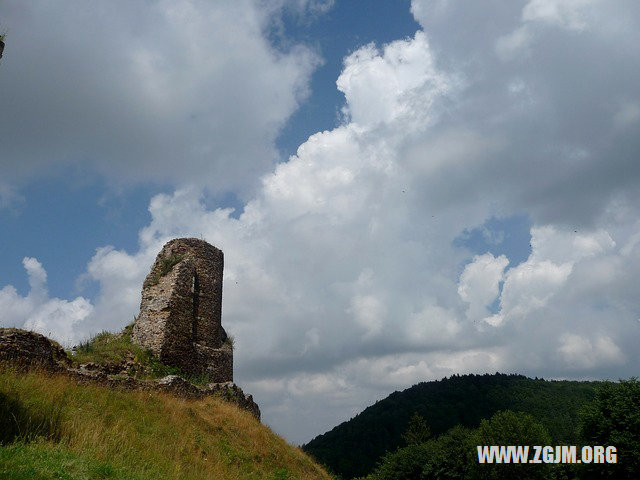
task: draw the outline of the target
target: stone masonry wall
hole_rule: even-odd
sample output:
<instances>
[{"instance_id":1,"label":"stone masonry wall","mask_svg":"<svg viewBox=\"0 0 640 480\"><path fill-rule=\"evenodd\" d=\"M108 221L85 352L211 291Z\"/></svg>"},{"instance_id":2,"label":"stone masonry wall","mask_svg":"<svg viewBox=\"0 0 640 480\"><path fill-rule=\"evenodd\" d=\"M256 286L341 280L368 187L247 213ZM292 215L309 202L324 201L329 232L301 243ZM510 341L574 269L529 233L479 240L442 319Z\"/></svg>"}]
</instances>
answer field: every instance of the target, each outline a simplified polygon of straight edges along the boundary
<instances>
[{"instance_id":1,"label":"stone masonry wall","mask_svg":"<svg viewBox=\"0 0 640 480\"><path fill-rule=\"evenodd\" d=\"M167 243L158 255L143 285L140 313L133 330L132 338L134 342L153 351L165 364L177 367L186 373L197 375L208 374L212 382L224 382L233 380L233 352L221 323L223 259L223 252L205 241L193 238L178 238Z\"/></svg>"},{"instance_id":2,"label":"stone masonry wall","mask_svg":"<svg viewBox=\"0 0 640 480\"><path fill-rule=\"evenodd\" d=\"M71 365L71 363L64 350L59 344L38 333L14 328L0 328L0 363L8 363L21 368L29 368L36 367L54 371L63 370Z\"/></svg>"}]
</instances>

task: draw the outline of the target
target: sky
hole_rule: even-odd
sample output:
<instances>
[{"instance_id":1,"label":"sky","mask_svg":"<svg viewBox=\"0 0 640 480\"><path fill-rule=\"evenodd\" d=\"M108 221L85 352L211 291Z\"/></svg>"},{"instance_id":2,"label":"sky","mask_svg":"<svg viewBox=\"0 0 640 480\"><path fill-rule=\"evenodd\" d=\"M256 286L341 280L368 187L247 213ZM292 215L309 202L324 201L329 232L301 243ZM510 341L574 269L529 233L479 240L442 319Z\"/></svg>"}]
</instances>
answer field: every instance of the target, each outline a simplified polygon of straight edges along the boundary
<instances>
[{"instance_id":1,"label":"sky","mask_svg":"<svg viewBox=\"0 0 640 480\"><path fill-rule=\"evenodd\" d=\"M0 32L8 32L0 67L0 325L36 330L70 346L103 330L119 331L139 312L141 285L163 243L175 237L200 237L224 250L223 326L235 339L234 380L260 404L264 422L295 444L305 443L394 391L454 374L503 372L558 379L615 379L639 375L640 309L640 6L636 1L572 0L422 0L382 2L335 0L240 0L232 2L195 0L60 0L0 0Z\"/></svg>"}]
</instances>

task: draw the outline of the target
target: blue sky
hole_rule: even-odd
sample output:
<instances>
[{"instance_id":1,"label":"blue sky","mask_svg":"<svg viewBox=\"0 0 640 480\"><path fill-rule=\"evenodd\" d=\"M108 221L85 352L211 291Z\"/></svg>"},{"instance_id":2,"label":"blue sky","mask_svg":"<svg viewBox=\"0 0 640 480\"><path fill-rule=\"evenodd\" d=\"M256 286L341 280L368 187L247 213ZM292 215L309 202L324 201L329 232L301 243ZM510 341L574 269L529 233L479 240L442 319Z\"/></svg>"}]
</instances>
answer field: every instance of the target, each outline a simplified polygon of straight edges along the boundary
<instances>
[{"instance_id":1,"label":"blue sky","mask_svg":"<svg viewBox=\"0 0 640 480\"><path fill-rule=\"evenodd\" d=\"M640 266L640 121L640 8L633 1L573 0L487 1L424 0L381 2L313 0L112 2L69 0L59 2L7 0L0 5L0 31L9 30L0 77L0 325L35 329L70 345L103 329L119 331L138 312L141 284L161 246L172 237L203 237L226 252L222 324L236 339L235 380L259 402L266 422L293 442L306 442L395 390L455 373L512 372L547 378L615 378L637 375L640 308L636 287Z\"/></svg>"}]
</instances>

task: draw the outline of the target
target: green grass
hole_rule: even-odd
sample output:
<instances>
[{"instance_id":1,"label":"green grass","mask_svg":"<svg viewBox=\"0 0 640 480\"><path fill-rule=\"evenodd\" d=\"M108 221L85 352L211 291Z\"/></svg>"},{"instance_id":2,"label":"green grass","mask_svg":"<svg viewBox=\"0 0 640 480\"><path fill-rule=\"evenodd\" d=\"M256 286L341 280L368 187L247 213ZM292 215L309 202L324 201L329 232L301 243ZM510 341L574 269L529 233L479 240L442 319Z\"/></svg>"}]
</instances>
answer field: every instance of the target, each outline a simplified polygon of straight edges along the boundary
<instances>
[{"instance_id":1,"label":"green grass","mask_svg":"<svg viewBox=\"0 0 640 480\"><path fill-rule=\"evenodd\" d=\"M265 479L269 480L330 479L326 473L299 449L288 444L248 413L217 398L209 397L198 400L187 400L152 391L127 391L96 385L79 385L70 377L33 372L25 374L0 366L0 421L4 422L0 442L0 478L131 479Z\"/></svg>"},{"instance_id":2,"label":"green grass","mask_svg":"<svg viewBox=\"0 0 640 480\"><path fill-rule=\"evenodd\" d=\"M96 479L135 480L144 478L123 468L115 467L110 461L98 461L83 455L79 455L60 445L54 445L43 442L36 442L31 444L17 443L0 447L0 478L8 480L45 480L54 479L75 480Z\"/></svg>"},{"instance_id":3,"label":"green grass","mask_svg":"<svg viewBox=\"0 0 640 480\"><path fill-rule=\"evenodd\" d=\"M151 351L133 343L131 337L133 322L119 334L103 331L85 342L81 342L75 349L75 354L69 355L75 365L92 362L101 365L115 365L127 359L133 360L134 364L133 370L128 372L130 376L140 379L154 379L161 378L167 375L179 375L197 384L208 384L208 378L192 378L182 372L177 368L168 366L161 362Z\"/></svg>"},{"instance_id":4,"label":"green grass","mask_svg":"<svg viewBox=\"0 0 640 480\"><path fill-rule=\"evenodd\" d=\"M160 271L155 274L149 280L151 285L157 285L161 278L165 276L172 271L173 267L185 258L185 254L173 254L166 257L160 259Z\"/></svg>"},{"instance_id":5,"label":"green grass","mask_svg":"<svg viewBox=\"0 0 640 480\"><path fill-rule=\"evenodd\" d=\"M119 334L104 331L81 343L74 348L75 354L69 355L75 366L87 363L93 363L104 366L120 364L124 360L129 359L134 361L133 367L128 371L127 375L140 380L157 379L169 375L178 375L196 385L202 386L212 382L207 374L191 375L183 372L178 368L166 365L155 356L151 350L142 348L132 342L131 335L135 321L129 325ZM224 342L233 349L234 338L229 335Z\"/></svg>"},{"instance_id":6,"label":"green grass","mask_svg":"<svg viewBox=\"0 0 640 480\"><path fill-rule=\"evenodd\" d=\"M167 275L172 270L174 266L185 258L185 255L174 254L167 257L162 258L160 262L161 269L160 274L161 277Z\"/></svg>"},{"instance_id":7,"label":"green grass","mask_svg":"<svg viewBox=\"0 0 640 480\"><path fill-rule=\"evenodd\" d=\"M76 354L72 356L74 363L85 363L92 362L100 364L111 363L117 363L131 355L142 358L146 356L144 350L132 343L130 335L119 335L104 331L79 344L75 349Z\"/></svg>"}]
</instances>

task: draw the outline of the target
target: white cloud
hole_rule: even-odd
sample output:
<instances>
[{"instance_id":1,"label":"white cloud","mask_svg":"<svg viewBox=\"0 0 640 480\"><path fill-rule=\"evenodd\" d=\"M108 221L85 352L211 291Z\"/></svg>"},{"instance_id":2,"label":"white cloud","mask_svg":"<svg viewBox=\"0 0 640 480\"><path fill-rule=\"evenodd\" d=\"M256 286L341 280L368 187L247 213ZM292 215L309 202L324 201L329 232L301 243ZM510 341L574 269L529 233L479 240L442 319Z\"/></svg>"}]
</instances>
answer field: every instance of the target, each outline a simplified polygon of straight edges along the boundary
<instances>
[{"instance_id":1,"label":"white cloud","mask_svg":"<svg viewBox=\"0 0 640 480\"><path fill-rule=\"evenodd\" d=\"M505 61L514 59L517 55L522 55L524 51L528 48L532 40L532 31L525 26L521 26L512 32L497 39L495 49L497 54L501 60Z\"/></svg>"},{"instance_id":2,"label":"white cloud","mask_svg":"<svg viewBox=\"0 0 640 480\"><path fill-rule=\"evenodd\" d=\"M384 307L380 300L373 295L358 295L353 297L347 310L349 314L353 315L355 321L366 330L367 334L374 334L380 332L384 321Z\"/></svg>"},{"instance_id":3,"label":"white cloud","mask_svg":"<svg viewBox=\"0 0 640 480\"><path fill-rule=\"evenodd\" d=\"M432 117L430 109L433 102L449 89L449 79L435 68L426 34L418 31L413 39L395 41L384 46L382 53L372 43L359 49L344 59L344 68L336 83L339 90L345 94L348 106L344 109L352 122L359 125L375 125L382 122L393 122L402 117L410 116L412 121L411 125L421 125Z\"/></svg>"},{"instance_id":4,"label":"white cloud","mask_svg":"<svg viewBox=\"0 0 640 480\"><path fill-rule=\"evenodd\" d=\"M31 295L37 298L44 298L47 294L46 286L47 278L46 272L40 263L35 258L25 257L22 263L28 275L30 290L30 295Z\"/></svg>"},{"instance_id":5,"label":"white cloud","mask_svg":"<svg viewBox=\"0 0 640 480\"><path fill-rule=\"evenodd\" d=\"M602 229L592 232L563 231L548 225L543 227L534 227L531 231L531 240L532 252L529 259L506 273L500 301L501 311L485 320L491 325L498 326L505 321L523 319L534 311L543 309L567 282L576 264L587 259L597 258L611 253L616 244L608 233ZM609 258L605 263L609 264L613 261ZM463 284L461 276L461 289Z\"/></svg>"},{"instance_id":6,"label":"white cloud","mask_svg":"<svg viewBox=\"0 0 640 480\"><path fill-rule=\"evenodd\" d=\"M598 3L599 0L531 0L524 8L522 12L522 19L526 22L538 21L574 30L582 30L588 26L586 17L588 8Z\"/></svg>"},{"instance_id":7,"label":"white cloud","mask_svg":"<svg viewBox=\"0 0 640 480\"><path fill-rule=\"evenodd\" d=\"M439 378L463 371L481 373L507 370L508 366L502 362L503 355L500 349L471 349L450 352L391 355L378 354L371 357L355 358L321 373L293 373L284 378L261 379L247 382L247 389L263 401L261 408L263 415L276 431L295 432L299 429L300 418L304 418L306 426L312 431L323 431L358 414L364 406L385 397L389 392L406 387L429 378ZM301 443L310 439L295 433L291 440ZM360 399L366 399L364 405Z\"/></svg>"},{"instance_id":8,"label":"white cloud","mask_svg":"<svg viewBox=\"0 0 640 480\"><path fill-rule=\"evenodd\" d=\"M507 273L501 297L501 309L499 314L501 319L520 319L532 312L546 306L551 297L563 286L571 272L572 265L568 262L558 265L546 260L536 262L524 262Z\"/></svg>"},{"instance_id":9,"label":"white cloud","mask_svg":"<svg viewBox=\"0 0 640 480\"><path fill-rule=\"evenodd\" d=\"M409 315L405 322L406 341L417 348L422 349L429 346L441 347L449 345L455 345L457 340L457 335L461 332L462 328L458 321L455 311L435 305L427 305L423 309L416 313Z\"/></svg>"},{"instance_id":10,"label":"white cloud","mask_svg":"<svg viewBox=\"0 0 640 480\"><path fill-rule=\"evenodd\" d=\"M549 260L558 263L562 261L568 261L572 262L610 252L616 245L608 232L601 229L594 232L584 232L576 230L562 230L549 225L532 229L532 236L531 243L535 253L532 260Z\"/></svg>"},{"instance_id":11,"label":"white cloud","mask_svg":"<svg viewBox=\"0 0 640 480\"><path fill-rule=\"evenodd\" d=\"M47 278L46 272L40 262L36 258L24 257L23 264L28 276L30 289L27 295L23 297L11 286L6 286L0 290L0 324L4 327L16 327L39 332L63 343L69 345L82 339L76 325L91 316L93 309L91 303L83 297L78 297L71 301L49 297L46 284Z\"/></svg>"},{"instance_id":12,"label":"white cloud","mask_svg":"<svg viewBox=\"0 0 640 480\"><path fill-rule=\"evenodd\" d=\"M123 327L132 321L139 308L141 296L141 288L143 280L148 273L155 256L150 252L141 251L138 255L130 256L124 252L118 251L110 247L103 247L98 249L90 261L87 268L87 276L100 285L99 295L95 302L93 314L80 326L85 336L89 336L105 329L110 330Z\"/></svg>"},{"instance_id":13,"label":"white cloud","mask_svg":"<svg viewBox=\"0 0 640 480\"><path fill-rule=\"evenodd\" d=\"M584 370L602 364L611 364L618 365L624 363L625 357L621 350L609 336L598 336L592 340L580 335L574 334L564 334L560 340L560 345L558 348L558 352L561 359L570 369L579 369Z\"/></svg>"},{"instance_id":14,"label":"white cloud","mask_svg":"<svg viewBox=\"0 0 640 480\"><path fill-rule=\"evenodd\" d=\"M277 50L264 38L270 24L293 3L301 15L310 9L328 10L331 2L257 2L245 0L231 2L185 1L158 1L144 6L121 0L107 3L70 1L54 9L47 1L28 2L12 1L3 3L3 24L12 31L11 50L3 59L0 94L3 111L0 127L5 136L2 156L5 179L24 180L69 163L105 175L113 183L158 182L174 184L194 183L216 192L242 191L255 187L256 174L266 173L279 158L273 142L286 121L306 96L311 73L321 63L317 54L303 45L294 45L286 52Z\"/></svg>"},{"instance_id":15,"label":"white cloud","mask_svg":"<svg viewBox=\"0 0 640 480\"><path fill-rule=\"evenodd\" d=\"M599 15L593 11L599 0L530 0L521 12L522 24L510 33L499 37L495 45L495 51L501 60L506 61L530 55L530 47L535 38L539 33L535 27L539 25L548 25L566 29L570 31L579 32L589 28L595 23L600 21Z\"/></svg>"},{"instance_id":16,"label":"white cloud","mask_svg":"<svg viewBox=\"0 0 640 480\"><path fill-rule=\"evenodd\" d=\"M467 311L467 318L475 321L480 319L487 315L488 312L487 307L498 297L499 291L499 284L504 278L503 273L509 262L509 260L503 255L496 258L492 254L488 253L480 256L475 256L472 262L466 265L459 282L458 293L462 299L469 304Z\"/></svg>"}]
</instances>

